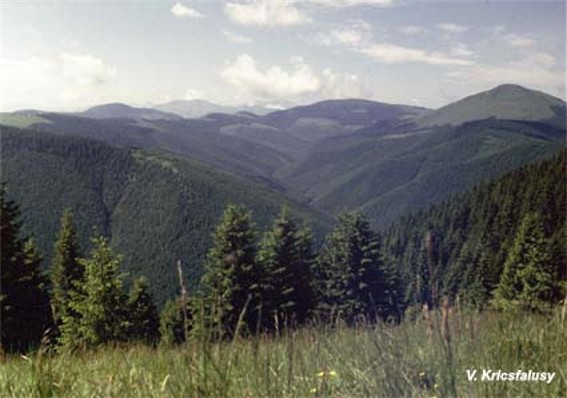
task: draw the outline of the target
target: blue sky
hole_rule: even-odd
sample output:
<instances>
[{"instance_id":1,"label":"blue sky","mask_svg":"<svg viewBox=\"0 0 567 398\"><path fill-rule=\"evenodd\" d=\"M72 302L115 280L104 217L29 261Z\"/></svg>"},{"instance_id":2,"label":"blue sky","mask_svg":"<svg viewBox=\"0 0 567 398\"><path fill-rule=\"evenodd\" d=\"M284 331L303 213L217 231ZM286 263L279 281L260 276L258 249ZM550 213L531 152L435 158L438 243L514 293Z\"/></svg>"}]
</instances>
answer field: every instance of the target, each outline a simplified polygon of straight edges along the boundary
<instances>
[{"instance_id":1,"label":"blue sky","mask_svg":"<svg viewBox=\"0 0 567 398\"><path fill-rule=\"evenodd\" d=\"M330 98L366 98L386 102L438 107L465 96L504 83L516 83L565 98L565 2L490 1L406 2L394 0L276 1L112 1L84 2L3 0L2 4L1 103L2 111L30 108L50 110L79 110L98 103L119 102L145 106L176 99L204 99L223 104L302 104Z\"/></svg>"}]
</instances>

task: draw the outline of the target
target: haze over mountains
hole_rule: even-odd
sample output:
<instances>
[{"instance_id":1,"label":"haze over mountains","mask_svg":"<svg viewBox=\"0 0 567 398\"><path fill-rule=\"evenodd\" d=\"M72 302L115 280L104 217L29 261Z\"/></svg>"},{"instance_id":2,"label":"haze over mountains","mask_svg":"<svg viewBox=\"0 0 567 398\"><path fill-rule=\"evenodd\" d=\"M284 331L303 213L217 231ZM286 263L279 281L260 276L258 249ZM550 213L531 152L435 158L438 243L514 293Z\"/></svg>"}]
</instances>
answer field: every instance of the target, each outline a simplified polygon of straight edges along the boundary
<instances>
[{"instance_id":1,"label":"haze over mountains","mask_svg":"<svg viewBox=\"0 0 567 398\"><path fill-rule=\"evenodd\" d=\"M436 110L364 100L332 100L266 113L264 109L231 109L197 101L172 102L153 108L137 108L122 104L108 104L94 107L80 114L69 114L31 111L2 114L1 123L16 128L2 128L2 169L11 193L29 216L25 221L26 229L37 237L44 255L50 259L50 246L59 216L66 206L74 209L86 235L93 224L111 236L113 243L125 254L127 267L134 273L164 267L160 254L167 245L167 264L180 255L198 265L204 253L213 224L228 201L245 203L258 215L261 228L283 203L291 203L294 214L312 224L319 237L328 230L334 217L344 210L357 210L367 214L374 227L380 228L408 213L442 201L481 182L522 166L551 156L565 146L565 102L547 94L514 85L503 85L486 92L476 94ZM166 267L156 286L156 292L174 283L175 274ZM150 226L162 224L162 235L172 242L153 240ZM66 190L66 183L71 178L77 188Z\"/></svg>"}]
</instances>

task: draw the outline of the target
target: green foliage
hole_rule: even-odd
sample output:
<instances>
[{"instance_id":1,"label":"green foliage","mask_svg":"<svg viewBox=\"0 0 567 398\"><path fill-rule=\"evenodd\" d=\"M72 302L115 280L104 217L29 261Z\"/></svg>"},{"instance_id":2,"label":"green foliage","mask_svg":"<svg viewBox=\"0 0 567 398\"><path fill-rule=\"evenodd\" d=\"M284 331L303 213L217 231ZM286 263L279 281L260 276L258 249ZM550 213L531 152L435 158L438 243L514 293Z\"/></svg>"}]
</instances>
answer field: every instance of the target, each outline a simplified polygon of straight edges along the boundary
<instances>
[{"instance_id":1,"label":"green foliage","mask_svg":"<svg viewBox=\"0 0 567 398\"><path fill-rule=\"evenodd\" d=\"M195 292L203 270L202 264L210 244L210 236L227 203L241 204L254 211L255 220L260 228L266 228L278 213L284 203L288 204L291 215L308 223L313 229L315 241L319 243L333 221L327 216L250 180L224 172L197 161L185 159L169 154L115 147L89 139L16 129L3 126L0 133L2 142L1 151L3 177L9 182L11 197L21 205L24 225L23 232L36 238L40 253L47 259L54 259L54 242L60 230L60 218L65 208L72 211L78 239L78 245L84 253L91 249L89 238L95 229L96 233L111 237L111 247L123 256L123 270L127 275L127 284L143 274L151 283L151 292L159 309L166 300L175 295L178 284L175 265L178 259L189 265L185 280L189 290ZM113 137L118 137L123 133L116 131ZM86 129L77 124L76 129ZM88 133L97 136L95 130Z\"/></svg>"},{"instance_id":2,"label":"green foliage","mask_svg":"<svg viewBox=\"0 0 567 398\"><path fill-rule=\"evenodd\" d=\"M65 210L61 219L61 229L57 240L54 247L54 256L51 266L51 283L52 287L51 298L51 302L53 309L55 323L60 324L62 319L69 314L70 308L69 306L70 296L76 292L76 285L79 284L83 276L83 268L79 263L79 254L78 239L75 227L73 221L73 215L69 210Z\"/></svg>"},{"instance_id":3,"label":"green foliage","mask_svg":"<svg viewBox=\"0 0 567 398\"><path fill-rule=\"evenodd\" d=\"M234 205L228 205L224 212L221 223L217 227L213 236L213 241L205 263L205 272L202 279L202 295L204 302L206 324L219 337L226 336L236 336L246 325L251 332L255 328L257 319L256 310L258 303L260 289L259 282L259 272L255 259L256 249L254 240L255 234L250 215L244 208Z\"/></svg>"},{"instance_id":4,"label":"green foliage","mask_svg":"<svg viewBox=\"0 0 567 398\"><path fill-rule=\"evenodd\" d=\"M41 266L42 258L39 254L35 243L30 239L22 239L21 233L20 211L16 203L6 197L5 183L0 185L0 252L1 258L0 277L0 315L1 333L0 348L12 351L25 351L33 347L38 346L43 335L52 326L52 321L47 290L47 278L41 273Z\"/></svg>"},{"instance_id":5,"label":"green foliage","mask_svg":"<svg viewBox=\"0 0 567 398\"><path fill-rule=\"evenodd\" d=\"M565 246L566 212L566 152L563 151L551 159L519 169L491 182L487 182L427 210L412 214L389 226L384 232L384 244L389 264L400 271L401 286L405 289L406 305L420 305L428 301L433 285L437 284L439 294L462 301L466 305L479 309L486 305L492 298L496 288L501 285L499 298L515 296L511 293L503 293L513 284L512 291L519 292L524 290L523 283L536 288L537 292L531 291L531 301L536 296L550 303L558 302L564 298L565 292L562 287L567 279ZM427 250L423 237L430 231L436 236L435 259L429 268ZM519 283L517 266L523 269L520 273L524 282ZM523 225L530 220L531 226Z\"/></svg>"},{"instance_id":6,"label":"green foliage","mask_svg":"<svg viewBox=\"0 0 567 398\"><path fill-rule=\"evenodd\" d=\"M93 248L90 258L80 260L80 264L84 269L84 279L75 285L80 291L71 295L70 305L72 313L62 318L60 342L65 346L76 347L86 347L95 346L111 342L127 340L128 334L128 322L129 318L127 298L123 290L122 277L119 273L120 259L113 254L105 237L93 239Z\"/></svg>"},{"instance_id":7,"label":"green foliage","mask_svg":"<svg viewBox=\"0 0 567 398\"><path fill-rule=\"evenodd\" d=\"M375 320L377 315L386 316L388 310L385 306L387 289L383 271L383 265L380 250L380 241L376 233L370 230L368 222L359 214L346 213L340 216L338 226L329 235L319 256L315 272L315 283L317 295L317 311L320 317L327 320L332 320L336 318L344 319L351 323L364 316L371 321Z\"/></svg>"},{"instance_id":8,"label":"green foliage","mask_svg":"<svg viewBox=\"0 0 567 398\"><path fill-rule=\"evenodd\" d=\"M155 305L149 289L149 281L144 277L140 277L135 280L133 286L131 287L127 303L129 328L128 336L130 339L137 340L152 344L158 343L159 337L159 324L160 322L157 309Z\"/></svg>"},{"instance_id":9,"label":"green foliage","mask_svg":"<svg viewBox=\"0 0 567 398\"><path fill-rule=\"evenodd\" d=\"M151 348L145 346L105 347L89 352L64 353L52 356L29 355L24 359L16 355L3 362L0 374L0 391L7 397L107 397L111 398L150 397L313 397L480 397L551 398L564 397L567 386L567 345L564 310L559 307L553 316L545 317L535 314L517 314L487 313L468 315L456 312L450 323L454 361L445 361L443 340L436 334L428 339L428 323L421 321L405 321L395 326L366 327L353 329L339 326L330 331L322 327L304 328L281 337L263 335L214 344L195 341L182 346ZM484 382L480 380L482 369L488 368L514 372L518 369L551 372L556 372L552 382ZM469 382L466 369L478 369L479 382ZM475 333L473 338L466 324L474 325ZM453 385L450 374L455 375Z\"/></svg>"},{"instance_id":10,"label":"green foliage","mask_svg":"<svg viewBox=\"0 0 567 398\"><path fill-rule=\"evenodd\" d=\"M310 233L307 229L299 229L294 221L289 217L288 210L284 207L270 230L266 232L259 246L257 261L261 274L260 292L261 298L262 327L270 329L304 323L312 307L313 301L311 286L311 276L310 269L313 263L312 240Z\"/></svg>"},{"instance_id":11,"label":"green foliage","mask_svg":"<svg viewBox=\"0 0 567 398\"><path fill-rule=\"evenodd\" d=\"M186 333L184 327L183 313L181 303L176 300L168 300L165 305L161 313L160 318L159 330L161 338L160 342L162 345L169 346L182 343L185 341Z\"/></svg>"},{"instance_id":12,"label":"green foliage","mask_svg":"<svg viewBox=\"0 0 567 398\"><path fill-rule=\"evenodd\" d=\"M526 310L533 311L542 309L549 306L551 287L554 282L549 263L550 257L544 235L544 227L540 216L536 213L529 213L524 218L517 233L512 247L506 260L502 274L494 295L494 304L496 308L507 310Z\"/></svg>"}]
</instances>

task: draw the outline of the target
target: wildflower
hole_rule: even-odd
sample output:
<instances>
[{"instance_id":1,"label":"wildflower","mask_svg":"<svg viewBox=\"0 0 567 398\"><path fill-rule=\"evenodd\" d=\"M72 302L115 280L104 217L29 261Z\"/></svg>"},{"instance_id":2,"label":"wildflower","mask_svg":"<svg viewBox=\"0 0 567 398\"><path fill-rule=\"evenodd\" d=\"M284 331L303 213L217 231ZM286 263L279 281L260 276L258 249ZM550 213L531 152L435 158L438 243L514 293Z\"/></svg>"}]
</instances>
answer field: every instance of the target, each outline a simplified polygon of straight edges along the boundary
<instances>
[{"instance_id":1,"label":"wildflower","mask_svg":"<svg viewBox=\"0 0 567 398\"><path fill-rule=\"evenodd\" d=\"M309 393L313 394L317 393L317 388L311 388L309 391Z\"/></svg>"},{"instance_id":2,"label":"wildflower","mask_svg":"<svg viewBox=\"0 0 567 398\"><path fill-rule=\"evenodd\" d=\"M426 373L424 372L420 372L419 375L421 377L425 377L426 375Z\"/></svg>"},{"instance_id":3,"label":"wildflower","mask_svg":"<svg viewBox=\"0 0 567 398\"><path fill-rule=\"evenodd\" d=\"M337 376L337 375L336 371L332 370L327 372L326 371L322 371L317 374L318 377L330 376L333 377Z\"/></svg>"}]
</instances>

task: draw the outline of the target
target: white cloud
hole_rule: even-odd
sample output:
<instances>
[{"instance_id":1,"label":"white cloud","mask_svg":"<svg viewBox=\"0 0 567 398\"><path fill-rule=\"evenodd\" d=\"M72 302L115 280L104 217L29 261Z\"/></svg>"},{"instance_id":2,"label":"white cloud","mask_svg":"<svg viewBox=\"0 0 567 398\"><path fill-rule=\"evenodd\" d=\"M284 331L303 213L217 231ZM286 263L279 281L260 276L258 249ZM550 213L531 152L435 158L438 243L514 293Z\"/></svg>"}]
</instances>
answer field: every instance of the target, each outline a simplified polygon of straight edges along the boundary
<instances>
[{"instance_id":1,"label":"white cloud","mask_svg":"<svg viewBox=\"0 0 567 398\"><path fill-rule=\"evenodd\" d=\"M347 28L345 29L338 29L332 30L326 33L322 33L318 35L317 42L329 46L333 45L354 46L359 44L366 40L368 33L362 30L354 28Z\"/></svg>"},{"instance_id":2,"label":"white cloud","mask_svg":"<svg viewBox=\"0 0 567 398\"><path fill-rule=\"evenodd\" d=\"M263 0L264 1L248 2L244 3L236 2L230 2L225 5L225 13L233 22L244 25L269 26L288 26L297 25L310 22L310 18L297 8L295 3L290 1L284 0L273 1Z\"/></svg>"},{"instance_id":3,"label":"white cloud","mask_svg":"<svg viewBox=\"0 0 567 398\"><path fill-rule=\"evenodd\" d=\"M172 7L171 9L170 9L174 16L180 18L186 18L199 19L204 18L204 14L194 9L180 3L181 2L176 2Z\"/></svg>"},{"instance_id":4,"label":"white cloud","mask_svg":"<svg viewBox=\"0 0 567 398\"><path fill-rule=\"evenodd\" d=\"M62 53L52 58L38 57L33 56L13 58L3 57L1 61L2 71L0 75L0 84L2 88L2 107L8 107L13 109L34 107L51 109L62 108L75 108L97 102L104 98L106 83L117 74L116 67L108 64L98 57L88 54Z\"/></svg>"},{"instance_id":5,"label":"white cloud","mask_svg":"<svg viewBox=\"0 0 567 398\"><path fill-rule=\"evenodd\" d=\"M308 2L316 4L329 7L338 9L342 8L358 6L370 6L387 7L391 6L395 4L396 0L312 0Z\"/></svg>"},{"instance_id":6,"label":"white cloud","mask_svg":"<svg viewBox=\"0 0 567 398\"><path fill-rule=\"evenodd\" d=\"M463 43L456 43L453 47L450 52L451 55L457 57L469 57L474 55L473 51L471 51L467 45Z\"/></svg>"},{"instance_id":7,"label":"white cloud","mask_svg":"<svg viewBox=\"0 0 567 398\"><path fill-rule=\"evenodd\" d=\"M419 26L413 25L407 25L399 28L398 31L399 31L404 34L410 36L422 34L428 31L426 30L428 29Z\"/></svg>"},{"instance_id":8,"label":"white cloud","mask_svg":"<svg viewBox=\"0 0 567 398\"><path fill-rule=\"evenodd\" d=\"M116 75L116 68L105 64L101 59L90 55L80 55L64 53L60 56L61 68L64 78L72 84L83 86L96 86L104 84L109 78Z\"/></svg>"},{"instance_id":9,"label":"white cloud","mask_svg":"<svg viewBox=\"0 0 567 398\"><path fill-rule=\"evenodd\" d=\"M242 35L226 30L222 30L222 33L226 40L230 42L244 44L248 44L253 43L253 39L247 36Z\"/></svg>"},{"instance_id":10,"label":"white cloud","mask_svg":"<svg viewBox=\"0 0 567 398\"><path fill-rule=\"evenodd\" d=\"M526 56L519 61L510 62L503 65L477 64L455 70L448 73L448 76L459 82L468 84L472 82L491 84L514 83L529 86L546 88L549 90L565 85L565 76L563 70L553 70L557 63L556 58L546 52L535 52Z\"/></svg>"},{"instance_id":11,"label":"white cloud","mask_svg":"<svg viewBox=\"0 0 567 398\"><path fill-rule=\"evenodd\" d=\"M309 65L307 65L301 57L295 57L290 60L290 67L287 69L281 66L272 66L264 70L259 70L253 57L247 54L242 54L233 62L227 65L220 73L221 77L239 89L258 98L281 98L297 96L312 92L319 90L321 83L319 78Z\"/></svg>"},{"instance_id":12,"label":"white cloud","mask_svg":"<svg viewBox=\"0 0 567 398\"><path fill-rule=\"evenodd\" d=\"M205 92L201 90L197 89L189 88L185 91L184 98L186 100L190 100L201 99L205 97Z\"/></svg>"},{"instance_id":13,"label":"white cloud","mask_svg":"<svg viewBox=\"0 0 567 398\"><path fill-rule=\"evenodd\" d=\"M452 23L439 23L435 25L438 29L439 29L447 33L453 34L457 34L465 32L469 30L469 27Z\"/></svg>"},{"instance_id":14,"label":"white cloud","mask_svg":"<svg viewBox=\"0 0 567 398\"><path fill-rule=\"evenodd\" d=\"M503 39L509 46L514 47L529 47L535 44L535 41L531 38L511 33L502 36Z\"/></svg>"},{"instance_id":15,"label":"white cloud","mask_svg":"<svg viewBox=\"0 0 567 398\"><path fill-rule=\"evenodd\" d=\"M342 98L365 98L370 96L371 92L360 78L356 74L348 73L338 73L329 68L322 70L322 87L319 94L319 98L333 98L337 99Z\"/></svg>"},{"instance_id":16,"label":"white cloud","mask_svg":"<svg viewBox=\"0 0 567 398\"><path fill-rule=\"evenodd\" d=\"M387 43L381 44L370 44L358 50L367 55L384 63L390 64L405 63L424 63L434 65L470 65L473 61L437 52L428 52L424 50L405 47Z\"/></svg>"},{"instance_id":17,"label":"white cloud","mask_svg":"<svg viewBox=\"0 0 567 398\"><path fill-rule=\"evenodd\" d=\"M258 66L254 58L247 54L242 54L233 62L228 64L220 73L221 77L239 89L242 94L251 101L290 100L297 102L311 102L331 98L357 98L368 97L372 94L361 79L355 74L338 72L328 68L318 71L309 66L302 57L292 57L287 66L274 65L263 69Z\"/></svg>"}]
</instances>

